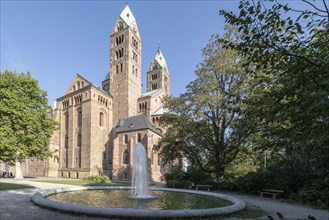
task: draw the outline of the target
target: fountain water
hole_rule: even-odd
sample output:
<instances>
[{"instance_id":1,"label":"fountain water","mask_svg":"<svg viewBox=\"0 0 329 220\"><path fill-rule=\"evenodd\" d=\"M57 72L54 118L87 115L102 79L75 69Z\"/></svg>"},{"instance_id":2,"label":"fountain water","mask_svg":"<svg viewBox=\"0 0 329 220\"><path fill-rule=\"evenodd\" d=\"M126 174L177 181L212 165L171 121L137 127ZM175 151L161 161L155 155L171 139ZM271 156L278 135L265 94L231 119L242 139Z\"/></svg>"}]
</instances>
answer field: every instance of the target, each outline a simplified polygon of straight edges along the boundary
<instances>
[{"instance_id":1,"label":"fountain water","mask_svg":"<svg viewBox=\"0 0 329 220\"><path fill-rule=\"evenodd\" d=\"M72 213L77 213L94 216L127 218L150 219L177 218L182 217L186 219L190 217L196 218L214 216L235 212L245 208L245 203L231 196L216 193L188 190L161 188L153 189L154 193L160 196L156 199L152 200L144 200L157 197L149 194L148 187L148 176L147 159L145 149L142 144L138 144L135 149L134 154L134 164L131 196L127 199L129 192L125 193L131 187L125 187L121 186L115 187L107 186L85 187L81 187L54 189L50 189L35 193L32 197L32 201L36 204L41 206ZM234 204L223 207L217 203L220 198ZM104 202L108 199L109 203L115 204L113 208L105 208L106 206L98 203L98 201ZM58 200L51 200L51 195L63 197ZM105 190L112 194L107 194L107 192L95 193L100 190ZM193 208L194 205L202 205L202 207ZM211 202L209 199L217 200L215 206L213 200ZM183 206L177 207L177 204L183 204ZM89 200L91 196L97 197ZM122 200L117 200L116 197L120 199L125 198ZM72 191L77 191L77 195ZM76 201L78 198L81 202ZM82 192L79 194L80 189Z\"/></svg>"},{"instance_id":2,"label":"fountain water","mask_svg":"<svg viewBox=\"0 0 329 220\"><path fill-rule=\"evenodd\" d=\"M140 143L138 143L135 148L134 152L134 156L133 160L134 164L133 168L132 185L131 195L130 198L139 199L145 199L154 198L154 196L150 194L149 195L148 184L148 176L147 159L146 152L144 146Z\"/></svg>"}]
</instances>

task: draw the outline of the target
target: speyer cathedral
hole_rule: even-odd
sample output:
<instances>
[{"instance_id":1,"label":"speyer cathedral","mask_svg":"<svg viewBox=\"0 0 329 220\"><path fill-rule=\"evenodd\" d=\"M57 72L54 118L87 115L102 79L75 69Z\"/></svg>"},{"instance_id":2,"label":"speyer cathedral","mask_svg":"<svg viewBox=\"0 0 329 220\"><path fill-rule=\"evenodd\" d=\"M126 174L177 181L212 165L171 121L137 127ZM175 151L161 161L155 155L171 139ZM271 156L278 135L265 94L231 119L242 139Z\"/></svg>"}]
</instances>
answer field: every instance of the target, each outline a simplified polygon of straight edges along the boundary
<instances>
[{"instance_id":1,"label":"speyer cathedral","mask_svg":"<svg viewBox=\"0 0 329 220\"><path fill-rule=\"evenodd\" d=\"M43 161L33 158L27 161L22 167L23 173L30 176L39 176L81 178L92 175L107 175L114 179L131 179L133 162L133 152L137 143L141 143L145 146L148 158L149 170L149 176L154 181L160 181L165 171L157 152L153 150L153 146L157 144L165 130L159 124L159 120L163 113L162 98L170 94L170 77L166 61L159 47L155 52L155 57L151 62L147 74L147 91L142 94L141 72L142 44L136 20L128 5L126 4L114 26L110 36L110 51L109 70L102 84L102 89L96 86L81 75L77 74L62 97L58 98L53 110L53 117L59 124L59 129L53 135L50 142L50 148L53 153L53 157Z\"/></svg>"}]
</instances>

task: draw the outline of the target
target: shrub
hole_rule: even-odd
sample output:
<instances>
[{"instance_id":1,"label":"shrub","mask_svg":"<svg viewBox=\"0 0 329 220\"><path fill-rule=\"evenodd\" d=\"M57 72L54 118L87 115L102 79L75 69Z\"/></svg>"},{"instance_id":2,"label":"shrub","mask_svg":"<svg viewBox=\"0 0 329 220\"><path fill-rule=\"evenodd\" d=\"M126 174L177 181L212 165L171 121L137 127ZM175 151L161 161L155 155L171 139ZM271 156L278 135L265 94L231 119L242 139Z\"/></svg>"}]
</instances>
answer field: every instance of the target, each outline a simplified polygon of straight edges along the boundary
<instances>
[{"instance_id":1,"label":"shrub","mask_svg":"<svg viewBox=\"0 0 329 220\"><path fill-rule=\"evenodd\" d=\"M292 195L291 194L291 198L301 202L314 205L319 206L323 208L328 208L329 206L329 177L326 177L326 178L314 180L311 184L307 185L306 185L302 188L296 193Z\"/></svg>"},{"instance_id":2,"label":"shrub","mask_svg":"<svg viewBox=\"0 0 329 220\"><path fill-rule=\"evenodd\" d=\"M94 175L92 176L91 176L83 178L83 181L89 181L95 183L108 183L110 184L111 182L108 176L102 176Z\"/></svg>"},{"instance_id":3,"label":"shrub","mask_svg":"<svg viewBox=\"0 0 329 220\"><path fill-rule=\"evenodd\" d=\"M185 176L185 180L186 179L192 182L196 185L196 184L209 185L214 185L214 180L212 179L210 174L206 173L200 169L198 169L194 167L190 167L187 172Z\"/></svg>"},{"instance_id":4,"label":"shrub","mask_svg":"<svg viewBox=\"0 0 329 220\"><path fill-rule=\"evenodd\" d=\"M216 189L220 190L229 191L239 191L240 189L237 183L232 179L229 180L223 179L220 183L216 185Z\"/></svg>"},{"instance_id":5,"label":"shrub","mask_svg":"<svg viewBox=\"0 0 329 220\"><path fill-rule=\"evenodd\" d=\"M186 180L167 180L166 183L167 187L172 188L179 188L190 189L194 187L194 185L192 181Z\"/></svg>"},{"instance_id":6,"label":"shrub","mask_svg":"<svg viewBox=\"0 0 329 220\"><path fill-rule=\"evenodd\" d=\"M274 184L272 176L268 172L260 170L261 171L255 172L251 172L247 174L236 179L236 183L239 189L244 192L251 193L256 193L260 190L264 188L271 188Z\"/></svg>"},{"instance_id":7,"label":"shrub","mask_svg":"<svg viewBox=\"0 0 329 220\"><path fill-rule=\"evenodd\" d=\"M186 174L182 169L180 166L173 166L167 174L165 174L165 177L166 181L169 180L181 180L185 179L186 175Z\"/></svg>"}]
</instances>

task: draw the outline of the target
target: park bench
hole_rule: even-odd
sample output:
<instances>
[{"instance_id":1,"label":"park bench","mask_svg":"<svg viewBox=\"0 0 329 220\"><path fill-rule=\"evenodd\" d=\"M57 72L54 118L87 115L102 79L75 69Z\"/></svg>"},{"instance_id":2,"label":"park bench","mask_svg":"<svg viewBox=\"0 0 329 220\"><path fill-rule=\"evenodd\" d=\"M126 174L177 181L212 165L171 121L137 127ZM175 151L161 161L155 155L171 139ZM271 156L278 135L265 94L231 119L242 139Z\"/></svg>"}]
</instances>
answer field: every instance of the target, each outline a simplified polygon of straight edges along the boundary
<instances>
[{"instance_id":1,"label":"park bench","mask_svg":"<svg viewBox=\"0 0 329 220\"><path fill-rule=\"evenodd\" d=\"M276 196L280 195L284 193L284 190L268 189L262 189L264 190L260 191L259 190L260 196L262 199L264 194L272 195L273 199L276 199Z\"/></svg>"},{"instance_id":2,"label":"park bench","mask_svg":"<svg viewBox=\"0 0 329 220\"><path fill-rule=\"evenodd\" d=\"M196 186L196 190L203 189L207 189L207 191L211 191L209 190L214 186L208 185L196 185L195 188Z\"/></svg>"}]
</instances>

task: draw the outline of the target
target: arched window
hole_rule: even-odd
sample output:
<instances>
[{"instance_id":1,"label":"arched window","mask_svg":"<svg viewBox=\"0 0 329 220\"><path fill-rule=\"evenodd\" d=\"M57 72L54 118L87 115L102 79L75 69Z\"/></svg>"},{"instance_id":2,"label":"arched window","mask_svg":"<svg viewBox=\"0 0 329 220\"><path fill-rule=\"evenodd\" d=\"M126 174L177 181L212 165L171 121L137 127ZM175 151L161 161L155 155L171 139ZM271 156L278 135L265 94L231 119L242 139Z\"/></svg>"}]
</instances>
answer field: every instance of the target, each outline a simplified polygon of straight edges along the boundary
<instances>
[{"instance_id":1,"label":"arched window","mask_svg":"<svg viewBox=\"0 0 329 220\"><path fill-rule=\"evenodd\" d=\"M123 154L123 164L129 164L129 154L128 150L125 150Z\"/></svg>"},{"instance_id":2,"label":"arched window","mask_svg":"<svg viewBox=\"0 0 329 220\"><path fill-rule=\"evenodd\" d=\"M99 126L103 126L104 121L102 120L104 120L103 116L104 117L103 113L101 111L99 114Z\"/></svg>"},{"instance_id":3,"label":"arched window","mask_svg":"<svg viewBox=\"0 0 329 220\"><path fill-rule=\"evenodd\" d=\"M154 164L154 151L152 149L151 154L151 164Z\"/></svg>"},{"instance_id":4,"label":"arched window","mask_svg":"<svg viewBox=\"0 0 329 220\"><path fill-rule=\"evenodd\" d=\"M123 22L119 22L118 29L118 31L121 31L123 28Z\"/></svg>"},{"instance_id":5,"label":"arched window","mask_svg":"<svg viewBox=\"0 0 329 220\"><path fill-rule=\"evenodd\" d=\"M161 159L158 153L157 158L157 165L160 166L161 164Z\"/></svg>"},{"instance_id":6,"label":"arched window","mask_svg":"<svg viewBox=\"0 0 329 220\"><path fill-rule=\"evenodd\" d=\"M124 41L124 35L120 36L122 37L122 44Z\"/></svg>"},{"instance_id":7,"label":"arched window","mask_svg":"<svg viewBox=\"0 0 329 220\"><path fill-rule=\"evenodd\" d=\"M78 112L78 126L81 130L82 124L82 112L80 109Z\"/></svg>"},{"instance_id":8,"label":"arched window","mask_svg":"<svg viewBox=\"0 0 329 220\"><path fill-rule=\"evenodd\" d=\"M79 168L81 168L81 163L82 165L81 160L81 150L79 150L79 154L78 163Z\"/></svg>"},{"instance_id":9,"label":"arched window","mask_svg":"<svg viewBox=\"0 0 329 220\"><path fill-rule=\"evenodd\" d=\"M116 59L120 58L119 57L119 54L117 50L116 52Z\"/></svg>"},{"instance_id":10,"label":"arched window","mask_svg":"<svg viewBox=\"0 0 329 220\"><path fill-rule=\"evenodd\" d=\"M123 50L125 49L121 48L121 54L122 56L121 57L125 56L124 55L124 51Z\"/></svg>"},{"instance_id":11,"label":"arched window","mask_svg":"<svg viewBox=\"0 0 329 220\"><path fill-rule=\"evenodd\" d=\"M124 64L120 63L120 72L124 71L123 70L123 65Z\"/></svg>"},{"instance_id":12,"label":"arched window","mask_svg":"<svg viewBox=\"0 0 329 220\"><path fill-rule=\"evenodd\" d=\"M65 143L64 144L65 148L68 148L68 135L66 135L65 138Z\"/></svg>"},{"instance_id":13,"label":"arched window","mask_svg":"<svg viewBox=\"0 0 329 220\"><path fill-rule=\"evenodd\" d=\"M66 149L66 158L65 156L64 161L66 168L68 168L68 152Z\"/></svg>"},{"instance_id":14,"label":"arched window","mask_svg":"<svg viewBox=\"0 0 329 220\"><path fill-rule=\"evenodd\" d=\"M118 42L118 38L116 38L116 45L120 44Z\"/></svg>"},{"instance_id":15,"label":"arched window","mask_svg":"<svg viewBox=\"0 0 329 220\"><path fill-rule=\"evenodd\" d=\"M125 144L129 143L128 142L128 135L125 135L124 138Z\"/></svg>"},{"instance_id":16,"label":"arched window","mask_svg":"<svg viewBox=\"0 0 329 220\"><path fill-rule=\"evenodd\" d=\"M78 140L77 138L78 147L81 147L81 134L78 134Z\"/></svg>"},{"instance_id":17,"label":"arched window","mask_svg":"<svg viewBox=\"0 0 329 220\"><path fill-rule=\"evenodd\" d=\"M65 130L68 131L69 127L69 116L68 111L65 115Z\"/></svg>"},{"instance_id":18,"label":"arched window","mask_svg":"<svg viewBox=\"0 0 329 220\"><path fill-rule=\"evenodd\" d=\"M138 133L138 142L141 142L141 135L142 134Z\"/></svg>"},{"instance_id":19,"label":"arched window","mask_svg":"<svg viewBox=\"0 0 329 220\"><path fill-rule=\"evenodd\" d=\"M116 65L116 72L118 75L118 65Z\"/></svg>"}]
</instances>

